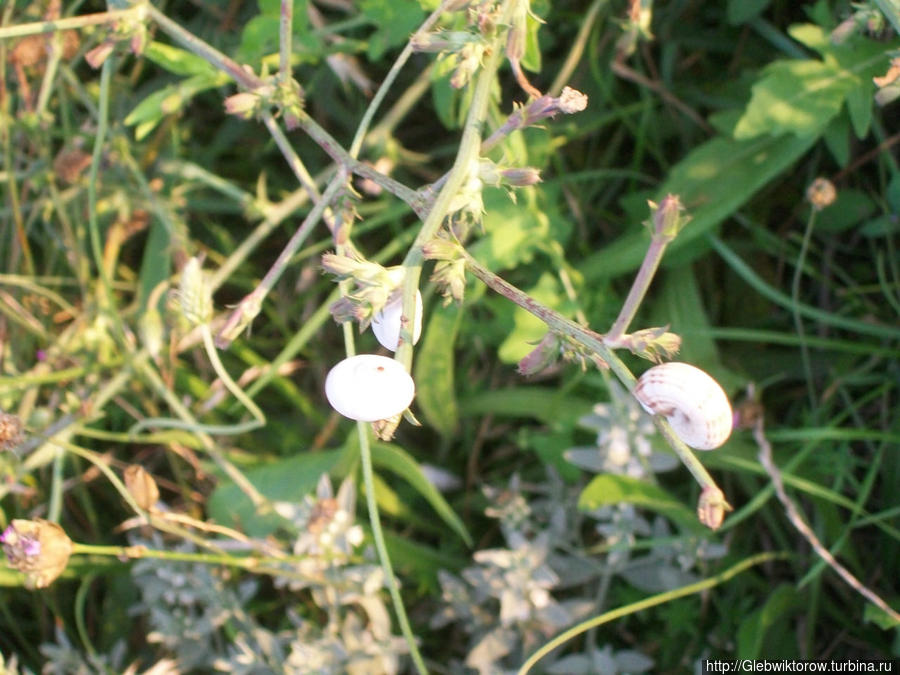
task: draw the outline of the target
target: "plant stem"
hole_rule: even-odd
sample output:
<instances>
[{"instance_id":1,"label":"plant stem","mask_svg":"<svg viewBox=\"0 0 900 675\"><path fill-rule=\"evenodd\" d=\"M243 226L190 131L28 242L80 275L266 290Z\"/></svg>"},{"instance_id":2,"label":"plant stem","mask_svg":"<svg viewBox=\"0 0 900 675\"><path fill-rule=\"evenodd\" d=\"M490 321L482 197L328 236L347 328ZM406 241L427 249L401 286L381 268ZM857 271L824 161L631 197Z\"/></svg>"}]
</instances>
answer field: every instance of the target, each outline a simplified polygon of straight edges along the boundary
<instances>
[{"instance_id":1,"label":"plant stem","mask_svg":"<svg viewBox=\"0 0 900 675\"><path fill-rule=\"evenodd\" d=\"M605 337L605 342L612 347L616 347L631 323L647 292L667 246L674 238L659 234L654 234L651 242L629 292L616 320Z\"/></svg>"},{"instance_id":2,"label":"plant stem","mask_svg":"<svg viewBox=\"0 0 900 675\"><path fill-rule=\"evenodd\" d=\"M131 8L58 19L27 23L0 28L0 41L10 39L45 33L49 33L115 22L122 19L140 18L145 10L141 5L136 5Z\"/></svg>"},{"instance_id":3,"label":"plant stem","mask_svg":"<svg viewBox=\"0 0 900 675\"><path fill-rule=\"evenodd\" d=\"M345 185L345 180L339 175L334 177L319 200L311 210L300 227L295 232L261 282L251 293L244 297L230 315L216 336L216 346L226 349L243 328L259 313L262 302L283 272L290 260L322 217L325 210L339 190Z\"/></svg>"},{"instance_id":4,"label":"plant stem","mask_svg":"<svg viewBox=\"0 0 900 675\"><path fill-rule=\"evenodd\" d=\"M636 379L625 364L606 343L603 336L568 319L557 312L539 303L486 268L470 255L463 247L459 247L460 253L464 258L470 271L493 290L510 300L543 321L552 330L568 337L593 352L609 366L629 392L633 391ZM693 476L702 489L719 489L714 480L694 454L674 432L665 417L654 414L653 421L667 442Z\"/></svg>"},{"instance_id":5,"label":"plant stem","mask_svg":"<svg viewBox=\"0 0 900 675\"><path fill-rule=\"evenodd\" d=\"M415 294L418 288L424 257L421 247L436 235L441 226L453 199L458 193L469 174L471 165L479 156L481 144L481 132L486 115L491 90L494 85L502 54L502 40L505 34L501 32L486 51L488 55L476 81L471 104L455 161L446 181L437 196L414 242L404 259L405 277L403 287L403 306L402 317L408 318L406 322L401 321L400 341L394 357L410 372L412 363L412 336L410 326L415 324L411 319L415 314ZM505 3L504 14L498 25L502 25L510 13L510 3Z\"/></svg>"},{"instance_id":6,"label":"plant stem","mask_svg":"<svg viewBox=\"0 0 900 675\"><path fill-rule=\"evenodd\" d=\"M360 444L360 452L370 524L376 548L400 627L409 648L411 657L418 673L422 675L427 675L428 671L416 643L395 578L392 565L382 531L378 507L375 494L373 467L369 440L368 423L357 422ZM344 325L350 328L350 323Z\"/></svg>"},{"instance_id":7,"label":"plant stem","mask_svg":"<svg viewBox=\"0 0 900 675\"><path fill-rule=\"evenodd\" d=\"M279 77L282 84L287 84L291 78L292 26L293 26L293 0L281 0L280 15L280 46Z\"/></svg>"}]
</instances>

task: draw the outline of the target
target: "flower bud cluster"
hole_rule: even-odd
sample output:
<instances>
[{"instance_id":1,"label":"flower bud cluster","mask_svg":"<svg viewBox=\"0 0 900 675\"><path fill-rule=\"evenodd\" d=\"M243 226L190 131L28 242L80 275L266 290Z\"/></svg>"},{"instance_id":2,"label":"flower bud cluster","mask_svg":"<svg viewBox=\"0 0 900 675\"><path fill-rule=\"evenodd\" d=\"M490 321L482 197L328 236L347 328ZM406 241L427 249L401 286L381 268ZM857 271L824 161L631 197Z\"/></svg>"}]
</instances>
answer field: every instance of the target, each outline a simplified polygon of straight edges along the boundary
<instances>
[{"instance_id":1,"label":"flower bud cluster","mask_svg":"<svg viewBox=\"0 0 900 675\"><path fill-rule=\"evenodd\" d=\"M322 266L325 271L333 275L339 280L353 280L354 286L349 294L332 304L330 310L335 320L339 323L354 321L360 323L360 330L365 330L377 313L384 309L394 292L403 281L404 272L402 267L386 268L354 254L346 255L334 253L327 253L322 256Z\"/></svg>"},{"instance_id":2,"label":"flower bud cluster","mask_svg":"<svg viewBox=\"0 0 900 675\"><path fill-rule=\"evenodd\" d=\"M464 258L461 256L459 244L444 238L437 237L422 246L423 255L427 260L438 260L430 280L436 284L447 304L452 300L461 303L464 297L466 281L465 276L466 267Z\"/></svg>"}]
</instances>

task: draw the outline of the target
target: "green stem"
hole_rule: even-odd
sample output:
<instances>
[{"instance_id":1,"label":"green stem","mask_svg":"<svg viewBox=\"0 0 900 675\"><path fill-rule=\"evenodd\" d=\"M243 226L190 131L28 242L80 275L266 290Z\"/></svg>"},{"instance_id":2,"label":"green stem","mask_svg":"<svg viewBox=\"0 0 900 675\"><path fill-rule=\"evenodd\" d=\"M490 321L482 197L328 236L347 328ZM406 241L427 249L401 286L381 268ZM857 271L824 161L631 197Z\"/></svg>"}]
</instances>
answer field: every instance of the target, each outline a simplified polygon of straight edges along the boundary
<instances>
[{"instance_id":1,"label":"green stem","mask_svg":"<svg viewBox=\"0 0 900 675\"><path fill-rule=\"evenodd\" d=\"M200 326L205 349L215 371L226 387L245 408L254 416L256 424L250 428L254 428L265 425L266 421L264 414L256 404L233 380L224 367L218 355L208 322Z\"/></svg>"},{"instance_id":2,"label":"green stem","mask_svg":"<svg viewBox=\"0 0 900 675\"><path fill-rule=\"evenodd\" d=\"M367 424L359 422L357 426L359 434L361 459L367 502L367 506L373 537L400 628L410 650L410 654L417 671L421 675L427 675L428 671L415 640L395 578L392 565L384 538L375 493L373 469ZM350 323L344 325L350 328Z\"/></svg>"},{"instance_id":3,"label":"green stem","mask_svg":"<svg viewBox=\"0 0 900 675\"><path fill-rule=\"evenodd\" d=\"M141 18L144 11L143 6L138 5L124 10L116 10L59 19L27 23L0 28L0 41L39 34L56 32L115 22L122 19Z\"/></svg>"},{"instance_id":4,"label":"green stem","mask_svg":"<svg viewBox=\"0 0 900 675\"><path fill-rule=\"evenodd\" d=\"M418 234L403 262L405 273L403 288L403 317L413 317L415 313L415 296L419 284L424 258L422 246L435 237L441 226L452 201L469 175L472 163L478 159L481 145L481 132L485 119L491 91L494 85L503 52L502 41L505 34L501 32L486 51L488 55L476 81L471 104L455 161ZM401 322L400 342L394 358L405 366L406 370L411 371L413 346L410 328L414 321ZM504 17L509 16L511 3L507 3L504 10ZM503 17L498 25L504 22Z\"/></svg>"},{"instance_id":5,"label":"green stem","mask_svg":"<svg viewBox=\"0 0 900 675\"><path fill-rule=\"evenodd\" d=\"M796 264L791 286L792 314L799 341L802 362L811 410L815 411L817 407L811 362L802 318L799 313L798 309L800 305L800 287L803 271L815 221L816 210L812 209L808 220L801 243L801 247Z\"/></svg>"},{"instance_id":6,"label":"green stem","mask_svg":"<svg viewBox=\"0 0 900 675\"><path fill-rule=\"evenodd\" d=\"M752 567L759 564L775 560L789 558L789 553L765 552L750 557L715 576L671 591L664 592L610 611L583 622L564 632L543 645L527 659L518 671L518 675L525 675L545 656L565 643L592 628L640 611L707 590L723 583Z\"/></svg>"},{"instance_id":7,"label":"green stem","mask_svg":"<svg viewBox=\"0 0 900 675\"><path fill-rule=\"evenodd\" d=\"M243 298L225 322L216 337L216 345L220 348L226 348L260 311L262 302L283 272L292 257L315 227L336 194L345 185L345 179L339 175L334 177L319 200L311 210L300 227L296 231L257 287L249 294Z\"/></svg>"}]
</instances>

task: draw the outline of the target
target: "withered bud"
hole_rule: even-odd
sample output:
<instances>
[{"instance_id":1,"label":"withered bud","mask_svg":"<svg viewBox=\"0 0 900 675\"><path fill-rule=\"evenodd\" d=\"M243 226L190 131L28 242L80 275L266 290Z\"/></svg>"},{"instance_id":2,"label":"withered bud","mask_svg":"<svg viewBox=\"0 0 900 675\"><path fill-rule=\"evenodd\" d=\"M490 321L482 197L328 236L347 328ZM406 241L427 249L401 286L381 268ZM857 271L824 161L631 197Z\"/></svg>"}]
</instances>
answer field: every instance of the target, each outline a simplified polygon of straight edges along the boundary
<instances>
[{"instance_id":1,"label":"withered bud","mask_svg":"<svg viewBox=\"0 0 900 675\"><path fill-rule=\"evenodd\" d=\"M586 108L588 101L587 95L566 85L563 89L560 95L556 100L556 106L561 113L565 114L571 114L582 111Z\"/></svg>"},{"instance_id":2,"label":"withered bud","mask_svg":"<svg viewBox=\"0 0 900 675\"><path fill-rule=\"evenodd\" d=\"M537 374L556 363L561 354L561 344L560 337L551 331L549 331L531 352L521 359L518 365L518 372L525 376L529 376Z\"/></svg>"},{"instance_id":3,"label":"withered bud","mask_svg":"<svg viewBox=\"0 0 900 675\"><path fill-rule=\"evenodd\" d=\"M806 192L806 197L815 211L820 211L835 202L837 195L836 188L832 182L825 178L819 177L811 183Z\"/></svg>"},{"instance_id":4,"label":"withered bud","mask_svg":"<svg viewBox=\"0 0 900 675\"><path fill-rule=\"evenodd\" d=\"M41 519L33 520L15 519L0 536L4 551L11 566L25 574L25 586L29 589L45 588L53 582L63 571L67 565L73 546L69 538L58 524Z\"/></svg>"},{"instance_id":5,"label":"withered bud","mask_svg":"<svg viewBox=\"0 0 900 675\"><path fill-rule=\"evenodd\" d=\"M725 499L724 495L721 490L713 486L705 486L702 491L699 499L697 512L699 521L704 525L713 530L719 529L724 519L725 513L732 510L732 508Z\"/></svg>"},{"instance_id":6,"label":"withered bud","mask_svg":"<svg viewBox=\"0 0 900 675\"><path fill-rule=\"evenodd\" d=\"M523 167L519 168L515 168L501 169L500 174L504 183L512 187L527 187L541 182L540 170L532 167Z\"/></svg>"},{"instance_id":7,"label":"withered bud","mask_svg":"<svg viewBox=\"0 0 900 675\"><path fill-rule=\"evenodd\" d=\"M689 221L690 217L685 214L679 196L670 194L665 196L658 205L650 200L651 220L647 224L654 236L660 236L670 239L674 239L680 231Z\"/></svg>"},{"instance_id":8,"label":"withered bud","mask_svg":"<svg viewBox=\"0 0 900 675\"><path fill-rule=\"evenodd\" d=\"M156 482L150 473L145 470L141 465L129 465L124 472L124 481L127 489L139 507L144 510L151 510L159 499L160 495Z\"/></svg>"},{"instance_id":9,"label":"withered bud","mask_svg":"<svg viewBox=\"0 0 900 675\"><path fill-rule=\"evenodd\" d=\"M11 450L20 444L23 438L22 434L23 426L19 417L15 415L3 412L0 412L0 451Z\"/></svg>"},{"instance_id":10,"label":"withered bud","mask_svg":"<svg viewBox=\"0 0 900 675\"><path fill-rule=\"evenodd\" d=\"M254 117L261 109L261 100L259 96L251 92L240 92L225 98L224 105L226 114L237 116L244 120L248 120Z\"/></svg>"}]
</instances>

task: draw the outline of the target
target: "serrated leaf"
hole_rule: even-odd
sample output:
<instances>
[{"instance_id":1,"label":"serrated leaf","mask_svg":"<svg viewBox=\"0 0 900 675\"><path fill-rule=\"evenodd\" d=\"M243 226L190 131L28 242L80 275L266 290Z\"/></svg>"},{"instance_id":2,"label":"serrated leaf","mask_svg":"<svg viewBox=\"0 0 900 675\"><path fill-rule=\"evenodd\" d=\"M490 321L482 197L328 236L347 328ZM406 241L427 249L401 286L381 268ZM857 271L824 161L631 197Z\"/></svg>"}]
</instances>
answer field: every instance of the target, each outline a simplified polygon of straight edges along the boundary
<instances>
[{"instance_id":1,"label":"serrated leaf","mask_svg":"<svg viewBox=\"0 0 900 675\"><path fill-rule=\"evenodd\" d=\"M686 506L662 488L633 477L613 474L597 475L584 489L579 496L578 508L582 510L591 510L610 505L629 503L661 514L689 529L699 531L703 530L694 511Z\"/></svg>"},{"instance_id":2,"label":"serrated leaf","mask_svg":"<svg viewBox=\"0 0 900 675\"><path fill-rule=\"evenodd\" d=\"M415 366L414 379L416 383L416 405L422 412L426 422L443 436L450 436L457 428L459 415L454 386L454 346L460 323L461 311L459 306L454 303L446 307L437 307L432 311L425 334L424 342L419 348Z\"/></svg>"},{"instance_id":3,"label":"serrated leaf","mask_svg":"<svg viewBox=\"0 0 900 675\"><path fill-rule=\"evenodd\" d=\"M441 519L455 532L459 535L468 546L472 546L472 539L461 520L446 501L443 496L425 476L417 462L404 450L396 445L384 443L372 443L372 460L375 465L388 469L402 478L422 496L432 507Z\"/></svg>"}]
</instances>

